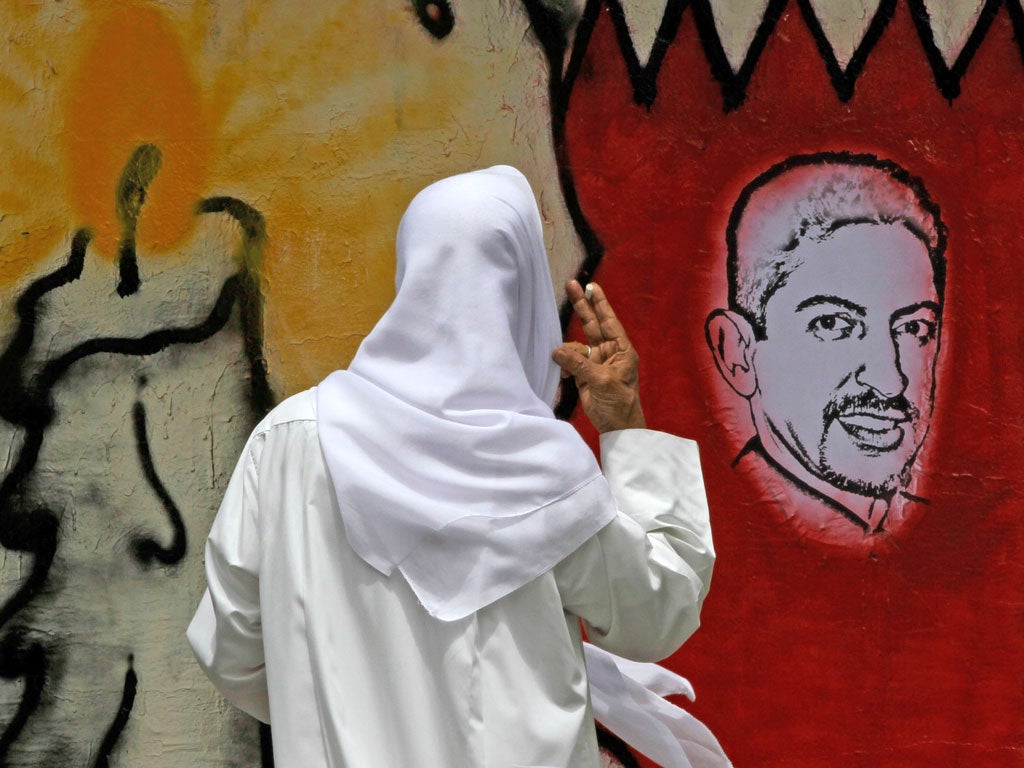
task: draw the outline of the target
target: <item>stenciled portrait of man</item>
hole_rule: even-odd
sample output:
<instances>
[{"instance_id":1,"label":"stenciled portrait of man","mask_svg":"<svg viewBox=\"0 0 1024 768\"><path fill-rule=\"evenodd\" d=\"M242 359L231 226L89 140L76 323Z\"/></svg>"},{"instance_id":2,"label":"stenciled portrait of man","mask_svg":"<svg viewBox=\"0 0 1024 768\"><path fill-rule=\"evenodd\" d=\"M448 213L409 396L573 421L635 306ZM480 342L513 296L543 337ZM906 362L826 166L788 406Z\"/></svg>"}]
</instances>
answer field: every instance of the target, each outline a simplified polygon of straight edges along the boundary
<instances>
[{"instance_id":1,"label":"stenciled portrait of man","mask_svg":"<svg viewBox=\"0 0 1024 768\"><path fill-rule=\"evenodd\" d=\"M826 544L848 547L875 546L907 530L928 502L918 494L920 453L928 435L933 408L945 285L946 229L921 180L893 162L868 154L832 152L793 156L769 168L744 187L731 212L726 231L728 307L714 310L706 320L706 338L722 378L748 402L754 433L735 459L734 466L785 492L778 504L802 537Z\"/></svg>"}]
</instances>

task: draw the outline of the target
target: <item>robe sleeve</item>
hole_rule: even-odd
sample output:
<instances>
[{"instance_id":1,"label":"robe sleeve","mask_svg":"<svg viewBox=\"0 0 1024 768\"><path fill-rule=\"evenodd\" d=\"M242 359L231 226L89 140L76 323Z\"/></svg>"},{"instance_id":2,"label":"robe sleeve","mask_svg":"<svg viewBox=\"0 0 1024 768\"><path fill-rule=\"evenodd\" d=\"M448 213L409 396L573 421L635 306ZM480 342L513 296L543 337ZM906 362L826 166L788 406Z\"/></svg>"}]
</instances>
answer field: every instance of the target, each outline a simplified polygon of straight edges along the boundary
<instances>
[{"instance_id":1,"label":"robe sleeve","mask_svg":"<svg viewBox=\"0 0 1024 768\"><path fill-rule=\"evenodd\" d=\"M234 705L264 722L269 722L270 714L264 656L259 594L259 562L260 558L257 457L253 453L263 443L259 435L254 435L246 446L234 471L206 544L205 563L208 587L187 632L187 638L200 665L220 693Z\"/></svg>"},{"instance_id":2,"label":"robe sleeve","mask_svg":"<svg viewBox=\"0 0 1024 768\"><path fill-rule=\"evenodd\" d=\"M698 627L701 606L709 588L715 555L696 442L649 430L624 430L601 435L602 464L620 512L612 521L553 570L565 610L582 618L591 643L616 654L638 661L656 661L671 655Z\"/></svg>"}]
</instances>

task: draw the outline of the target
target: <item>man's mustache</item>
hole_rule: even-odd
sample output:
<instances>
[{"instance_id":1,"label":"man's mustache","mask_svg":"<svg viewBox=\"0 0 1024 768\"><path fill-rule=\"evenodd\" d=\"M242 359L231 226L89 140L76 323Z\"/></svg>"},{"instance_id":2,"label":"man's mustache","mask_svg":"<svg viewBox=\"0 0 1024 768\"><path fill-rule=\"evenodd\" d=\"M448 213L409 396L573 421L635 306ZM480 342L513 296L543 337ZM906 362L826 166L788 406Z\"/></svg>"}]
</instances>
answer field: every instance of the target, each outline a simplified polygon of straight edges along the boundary
<instances>
[{"instance_id":1,"label":"man's mustache","mask_svg":"<svg viewBox=\"0 0 1024 768\"><path fill-rule=\"evenodd\" d=\"M884 419L916 421L920 415L919 410L902 394L889 398L883 397L871 390L857 393L849 393L827 403L824 412L824 421L826 425L840 417L856 414L865 414Z\"/></svg>"}]
</instances>

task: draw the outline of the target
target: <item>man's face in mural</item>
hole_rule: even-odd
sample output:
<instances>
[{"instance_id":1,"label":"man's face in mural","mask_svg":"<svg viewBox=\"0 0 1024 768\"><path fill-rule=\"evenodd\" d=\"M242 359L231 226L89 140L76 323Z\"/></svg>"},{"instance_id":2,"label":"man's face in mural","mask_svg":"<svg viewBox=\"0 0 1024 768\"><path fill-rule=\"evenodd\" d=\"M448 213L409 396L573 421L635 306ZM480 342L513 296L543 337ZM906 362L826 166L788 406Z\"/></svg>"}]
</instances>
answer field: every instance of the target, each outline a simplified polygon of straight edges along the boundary
<instances>
[{"instance_id":1,"label":"man's face in mural","mask_svg":"<svg viewBox=\"0 0 1024 768\"><path fill-rule=\"evenodd\" d=\"M759 448L770 462L803 485L838 502L837 491L885 499L910 482L910 471L926 437L932 411L943 298L945 233L936 208L918 181L891 162L867 155L825 153L795 157L777 164L749 184L740 195L727 227L729 308L712 311L706 326L707 340L723 378L748 401Z\"/></svg>"},{"instance_id":2,"label":"man's face in mural","mask_svg":"<svg viewBox=\"0 0 1024 768\"><path fill-rule=\"evenodd\" d=\"M839 488L867 495L881 495L900 486L924 439L932 406L934 367L938 348L939 304L927 248L919 238L901 223L844 225L822 240L803 240L790 255L795 266L765 306L765 338L754 342L753 363L759 385L750 403L760 432L764 427L807 469Z\"/></svg>"}]
</instances>

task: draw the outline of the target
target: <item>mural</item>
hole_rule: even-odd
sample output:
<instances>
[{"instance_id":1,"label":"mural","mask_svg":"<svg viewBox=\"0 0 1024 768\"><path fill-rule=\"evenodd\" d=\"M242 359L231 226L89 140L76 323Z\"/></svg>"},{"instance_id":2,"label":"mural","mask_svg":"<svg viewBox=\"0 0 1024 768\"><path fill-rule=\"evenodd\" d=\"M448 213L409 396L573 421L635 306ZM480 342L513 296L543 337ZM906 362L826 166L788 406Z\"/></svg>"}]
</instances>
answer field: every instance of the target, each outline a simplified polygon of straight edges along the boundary
<instances>
[{"instance_id":1,"label":"mural","mask_svg":"<svg viewBox=\"0 0 1024 768\"><path fill-rule=\"evenodd\" d=\"M344 365L393 295L393 234L408 200L434 178L500 162L521 167L538 191L556 286L571 276L602 281L642 355L645 411L652 426L700 439L720 557L701 632L666 664L695 682L694 714L711 727L737 765L1011 765L1024 751L1024 684L1021 495L1024 371L1018 309L1023 291L1017 174L1024 155L1024 10L1018 0L543 0L336 2L184 2L66 2L0 6L8 44L0 59L0 472L0 765L257 765L268 734L220 701L192 662L182 634L203 587L200 546L248 430L273 403ZM602 736L609 764L650 765L609 734ZM558 410L574 417L571 391Z\"/></svg>"},{"instance_id":2,"label":"mural","mask_svg":"<svg viewBox=\"0 0 1024 768\"><path fill-rule=\"evenodd\" d=\"M894 164L869 155L824 153L790 158L766 171L745 187L731 213L727 233L729 308L712 311L705 324L706 337L721 376L748 403L755 432L733 463L755 477L779 479L792 491L779 503L783 513L796 519L801 535L834 544L877 548L879 539L894 537L923 510L928 501L908 490L932 415L945 274L945 230L921 183Z\"/></svg>"},{"instance_id":3,"label":"mural","mask_svg":"<svg viewBox=\"0 0 1024 768\"><path fill-rule=\"evenodd\" d=\"M1017 556L1022 540L1019 450L1024 429L1016 389L1024 378L1017 321L1021 292L1018 175L1024 144L1021 8L1017 3L864 3L830 15L840 4L762 2L736 25L744 44L730 48L717 9L695 2L669 3L643 48L631 3L588 3L574 45L571 92L565 102L567 156L585 221L602 247L593 266L641 354L645 409L650 425L699 439L720 560L699 633L665 664L689 677L699 695L691 711L712 729L736 765L824 766L1012 765L1024 749L1024 664L1020 637L1024 584Z\"/></svg>"},{"instance_id":4,"label":"mural","mask_svg":"<svg viewBox=\"0 0 1024 768\"><path fill-rule=\"evenodd\" d=\"M1 418L17 431L0 491L0 545L30 567L5 583L5 599L0 608L0 677L23 683L0 738L0 759L9 765L74 764L107 765L139 698L149 716L198 719L217 699L206 693L189 702L173 692L181 683L181 670L165 668L166 634L191 611L190 599L167 601L164 583L180 584L182 565L199 566L198 557L188 558L188 523L205 525L227 480L235 440L241 439L271 402L261 355L262 315L255 270L263 237L262 216L247 204L231 198L207 198L197 205L199 215L220 215L237 222L237 245L208 231L206 244L224 243L199 256L224 272L235 254L244 267L217 286L213 280L188 280L190 295L168 306L117 307L108 328L80 327L101 316L89 310L101 277L86 270L91 233L77 230L64 264L30 283L16 299L17 322L0 359ZM139 264L133 238L148 183L156 173L160 150L143 145L129 159L117 189L124 232L119 249L119 278L108 295L127 297L140 291ZM197 473L200 455L207 460L203 480L186 479L172 443L160 451L164 473L158 467L150 414L157 414L163 444L172 438L194 446L188 474ZM205 366L220 366L214 389L187 380ZM121 590L150 602L153 612L136 613L118 599ZM253 729L233 713L224 721L240 731ZM181 285L182 273L145 284ZM205 422L205 429L191 441L182 438ZM137 172L144 159L149 161L145 179Z\"/></svg>"},{"instance_id":5,"label":"mural","mask_svg":"<svg viewBox=\"0 0 1024 768\"><path fill-rule=\"evenodd\" d=\"M191 3L118 2L2 5L0 19L10 45L0 57L0 158L0 432L0 765L254 765L267 750L267 733L220 701L193 662L182 633L204 588L201 545L250 427L279 398L312 384L348 360L393 293L393 237L399 218L414 193L438 177L497 163L513 163L530 175L539 197L556 280L573 275L582 256L560 189L549 115L548 58L533 29L564 49L578 10L563 3L313 2L296 15L294 3L280 1Z\"/></svg>"}]
</instances>

